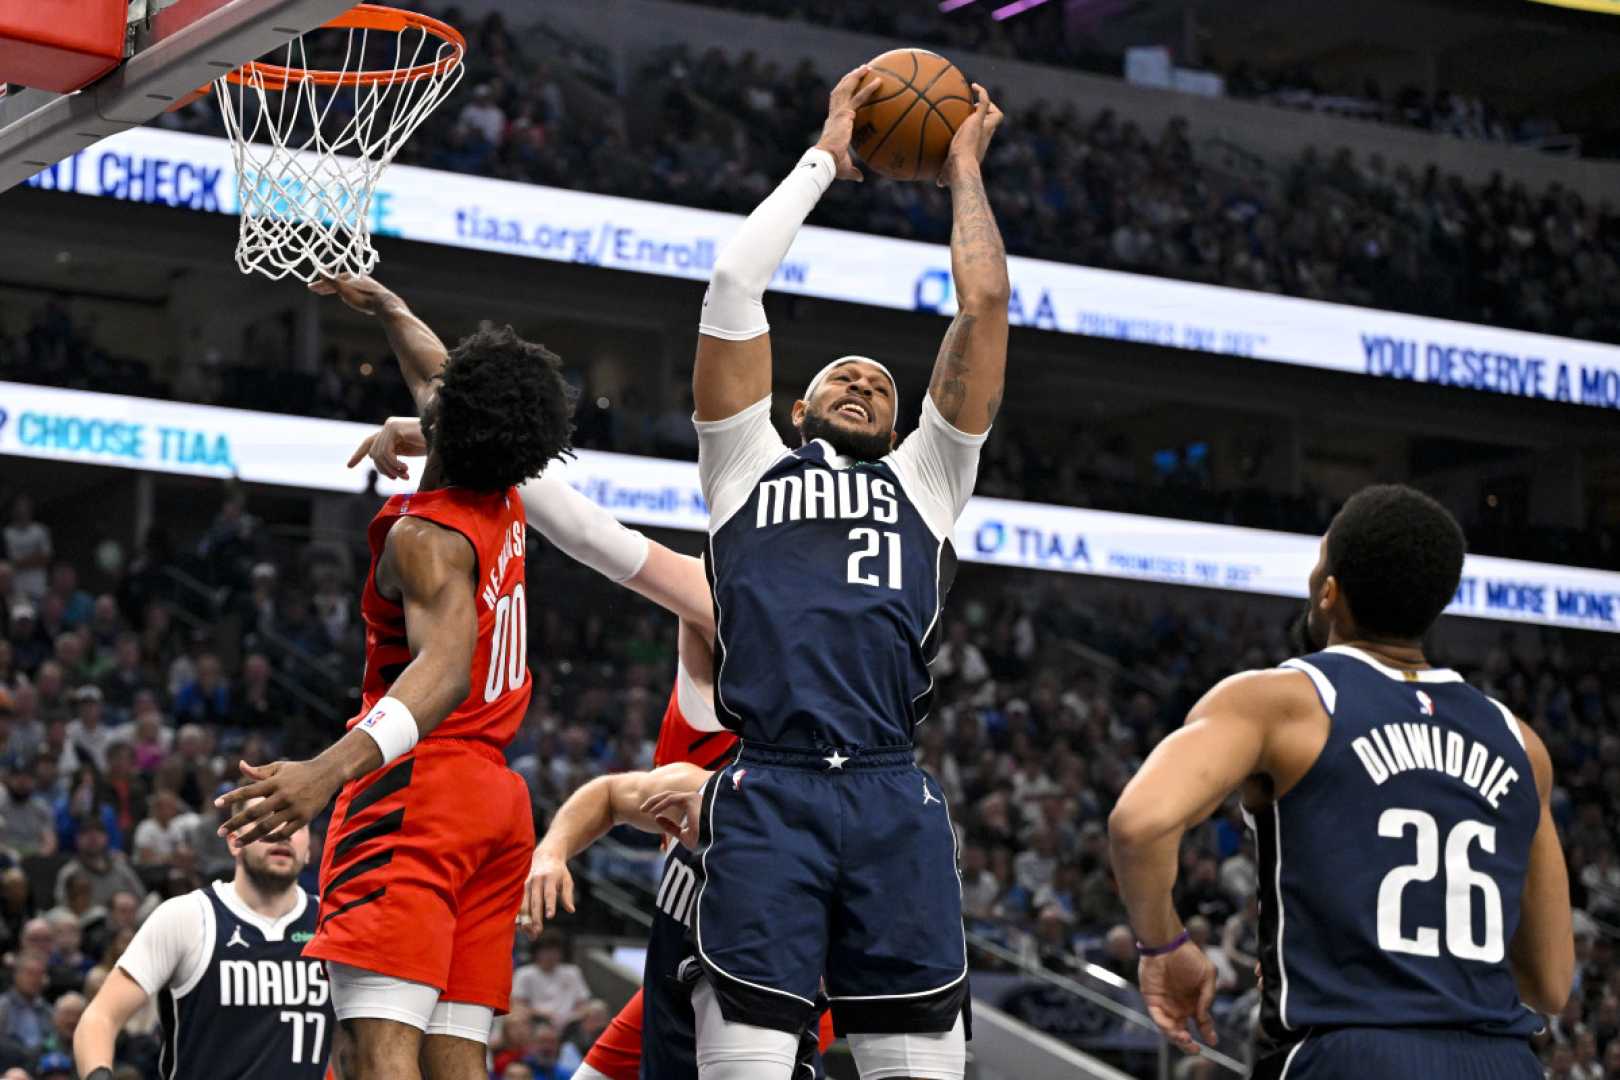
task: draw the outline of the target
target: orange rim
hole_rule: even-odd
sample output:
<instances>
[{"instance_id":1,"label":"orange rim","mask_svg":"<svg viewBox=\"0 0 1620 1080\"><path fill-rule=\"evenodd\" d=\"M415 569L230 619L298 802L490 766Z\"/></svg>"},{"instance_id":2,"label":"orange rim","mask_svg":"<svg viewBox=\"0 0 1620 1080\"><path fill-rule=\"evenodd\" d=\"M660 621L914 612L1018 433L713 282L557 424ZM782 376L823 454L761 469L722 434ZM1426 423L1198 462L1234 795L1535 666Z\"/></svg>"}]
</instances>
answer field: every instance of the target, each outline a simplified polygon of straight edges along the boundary
<instances>
[{"instance_id":1,"label":"orange rim","mask_svg":"<svg viewBox=\"0 0 1620 1080\"><path fill-rule=\"evenodd\" d=\"M453 46L453 55L407 68L355 72L302 69L252 61L223 77L234 84L260 86L268 90L283 90L287 85L309 81L323 86L348 88L372 85L389 85L442 75L461 63L466 51L466 41L461 32L441 20L422 14L376 4L362 3L322 25L322 29L350 29L402 32L413 28L422 30Z\"/></svg>"}]
</instances>

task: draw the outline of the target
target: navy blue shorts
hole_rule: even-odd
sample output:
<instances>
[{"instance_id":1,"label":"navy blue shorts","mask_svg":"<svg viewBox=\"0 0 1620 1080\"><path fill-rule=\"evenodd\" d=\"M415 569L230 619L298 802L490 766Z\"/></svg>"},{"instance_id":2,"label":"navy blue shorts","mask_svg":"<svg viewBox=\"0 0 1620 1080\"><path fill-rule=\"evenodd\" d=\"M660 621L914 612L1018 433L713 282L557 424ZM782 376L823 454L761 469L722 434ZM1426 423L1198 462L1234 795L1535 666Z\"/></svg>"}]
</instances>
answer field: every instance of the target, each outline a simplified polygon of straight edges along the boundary
<instances>
[{"instance_id":1,"label":"navy blue shorts","mask_svg":"<svg viewBox=\"0 0 1620 1080\"><path fill-rule=\"evenodd\" d=\"M1253 1080L1397 1080L1542 1080L1543 1070L1527 1039L1487 1035L1442 1028L1337 1028L1310 1030L1300 1042L1262 1058L1251 1071Z\"/></svg>"},{"instance_id":2,"label":"navy blue shorts","mask_svg":"<svg viewBox=\"0 0 1620 1080\"><path fill-rule=\"evenodd\" d=\"M704 789L700 852L702 879L693 931L699 957L727 1020L798 1033L811 1021L822 976L838 1034L944 1032L951 1029L967 1002L966 955L954 830L937 783L915 765L909 748L845 755L746 744L734 763L714 775Z\"/></svg>"}]
</instances>

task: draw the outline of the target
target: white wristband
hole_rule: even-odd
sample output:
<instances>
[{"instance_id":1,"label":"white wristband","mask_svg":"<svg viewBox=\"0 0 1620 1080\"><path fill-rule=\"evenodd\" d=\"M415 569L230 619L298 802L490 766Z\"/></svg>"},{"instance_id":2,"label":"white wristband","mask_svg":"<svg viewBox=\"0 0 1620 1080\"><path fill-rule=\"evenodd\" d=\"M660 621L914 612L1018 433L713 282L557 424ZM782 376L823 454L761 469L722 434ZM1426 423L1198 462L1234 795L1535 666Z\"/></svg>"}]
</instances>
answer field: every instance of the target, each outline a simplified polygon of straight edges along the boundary
<instances>
[{"instance_id":1,"label":"white wristband","mask_svg":"<svg viewBox=\"0 0 1620 1080\"><path fill-rule=\"evenodd\" d=\"M384 697L357 726L376 742L382 754L382 764L385 765L411 750L419 740L420 734L415 718L408 707L404 703L393 697Z\"/></svg>"}]
</instances>

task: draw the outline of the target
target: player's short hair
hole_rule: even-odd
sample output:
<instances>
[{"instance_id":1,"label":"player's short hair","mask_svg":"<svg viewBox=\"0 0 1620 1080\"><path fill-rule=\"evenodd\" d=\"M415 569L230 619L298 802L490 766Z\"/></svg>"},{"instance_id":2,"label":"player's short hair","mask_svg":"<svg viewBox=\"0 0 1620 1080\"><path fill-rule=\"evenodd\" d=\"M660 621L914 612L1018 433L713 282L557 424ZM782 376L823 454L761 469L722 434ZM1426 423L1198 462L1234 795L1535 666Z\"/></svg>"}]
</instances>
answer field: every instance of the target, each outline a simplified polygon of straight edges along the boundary
<instances>
[{"instance_id":1,"label":"player's short hair","mask_svg":"<svg viewBox=\"0 0 1620 1080\"><path fill-rule=\"evenodd\" d=\"M574 394L563 376L560 357L541 346L524 340L509 326L484 328L462 339L451 352L443 369L435 403L423 415L424 432L451 485L484 491L502 491L540 474L549 462L572 451Z\"/></svg>"},{"instance_id":2,"label":"player's short hair","mask_svg":"<svg viewBox=\"0 0 1620 1080\"><path fill-rule=\"evenodd\" d=\"M1429 496L1406 485L1372 485L1351 496L1328 527L1325 571L1335 577L1347 600L1358 631L1396 639L1420 640L1456 595L1467 545L1461 528L1449 511Z\"/></svg>"}]
</instances>

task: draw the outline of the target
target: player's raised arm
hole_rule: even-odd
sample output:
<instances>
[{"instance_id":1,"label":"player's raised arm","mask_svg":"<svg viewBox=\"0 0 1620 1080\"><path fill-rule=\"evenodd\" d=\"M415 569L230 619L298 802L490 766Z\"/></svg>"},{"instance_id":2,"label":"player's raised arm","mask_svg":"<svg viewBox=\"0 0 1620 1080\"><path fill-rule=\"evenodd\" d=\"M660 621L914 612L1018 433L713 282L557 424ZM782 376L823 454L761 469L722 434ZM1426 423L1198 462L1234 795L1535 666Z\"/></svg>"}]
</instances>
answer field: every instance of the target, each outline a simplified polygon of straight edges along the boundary
<instances>
[{"instance_id":1,"label":"player's raised arm","mask_svg":"<svg viewBox=\"0 0 1620 1080\"><path fill-rule=\"evenodd\" d=\"M260 767L242 764L243 773L253 782L221 797L215 804L236 811L219 829L221 835L237 833L239 844L286 838L315 817L344 782L366 774L406 752L441 723L468 696L474 647L478 638L475 589L478 562L471 544L458 533L420 518L402 518L389 533L385 553L377 568L378 589L400 594L412 659L371 713L332 746L310 761L273 763Z\"/></svg>"},{"instance_id":2,"label":"player's raised arm","mask_svg":"<svg viewBox=\"0 0 1620 1080\"><path fill-rule=\"evenodd\" d=\"M1216 1041L1210 1010L1215 990L1215 971L1206 956L1187 937L1173 902L1180 844L1186 831L1211 815L1230 794L1265 766L1270 718L1315 708L1314 693L1306 676L1290 671L1247 672L1223 681L1203 697L1190 712L1187 724L1161 742L1124 790L1108 821L1112 866L1143 958L1139 972L1140 986L1150 1014L1167 1038L1189 1053L1195 1049L1186 1021L1196 1019L1207 1041Z\"/></svg>"},{"instance_id":3,"label":"player's raised arm","mask_svg":"<svg viewBox=\"0 0 1620 1080\"><path fill-rule=\"evenodd\" d=\"M544 920L554 918L559 900L566 911L574 911L572 879L566 864L617 825L629 824L648 832L661 832L658 823L640 811L643 803L655 793L668 790L697 790L710 775L709 771L687 762L677 762L654 770L613 774L593 779L574 791L558 810L548 830L535 848L520 918L534 935L543 930Z\"/></svg>"},{"instance_id":4,"label":"player's raised arm","mask_svg":"<svg viewBox=\"0 0 1620 1080\"><path fill-rule=\"evenodd\" d=\"M449 355L446 347L430 327L413 313L402 299L369 276L347 276L313 282L308 288L321 295L337 295L354 310L378 318L398 360L408 388L420 411L429 398L432 381L442 369Z\"/></svg>"},{"instance_id":5,"label":"player's raised arm","mask_svg":"<svg viewBox=\"0 0 1620 1080\"><path fill-rule=\"evenodd\" d=\"M773 192L753 212L718 254L704 303L693 378L697 420L716 421L727 419L769 396L772 381L769 330L761 298L803 222L835 179L862 179L849 154L855 111L878 89L879 81L863 66L847 73L831 91L828 116L820 139Z\"/></svg>"},{"instance_id":6,"label":"player's raised arm","mask_svg":"<svg viewBox=\"0 0 1620 1080\"><path fill-rule=\"evenodd\" d=\"M951 240L952 277L959 310L943 339L929 387L930 397L943 418L965 434L982 434L990 429L1002 400L1008 343L1008 311L1010 288L1005 247L988 200L980 165L1003 116L983 87L975 83L976 109L956 131L939 182L951 190L953 217Z\"/></svg>"},{"instance_id":7,"label":"player's raised arm","mask_svg":"<svg viewBox=\"0 0 1620 1080\"><path fill-rule=\"evenodd\" d=\"M1563 1009L1572 991L1575 965L1572 917L1566 864L1549 807L1554 771L1544 743L1528 725L1518 722L1532 767L1540 803L1540 820L1533 838L1520 908L1520 922L1510 944L1509 961L1522 1001L1542 1014L1555 1015Z\"/></svg>"}]
</instances>

